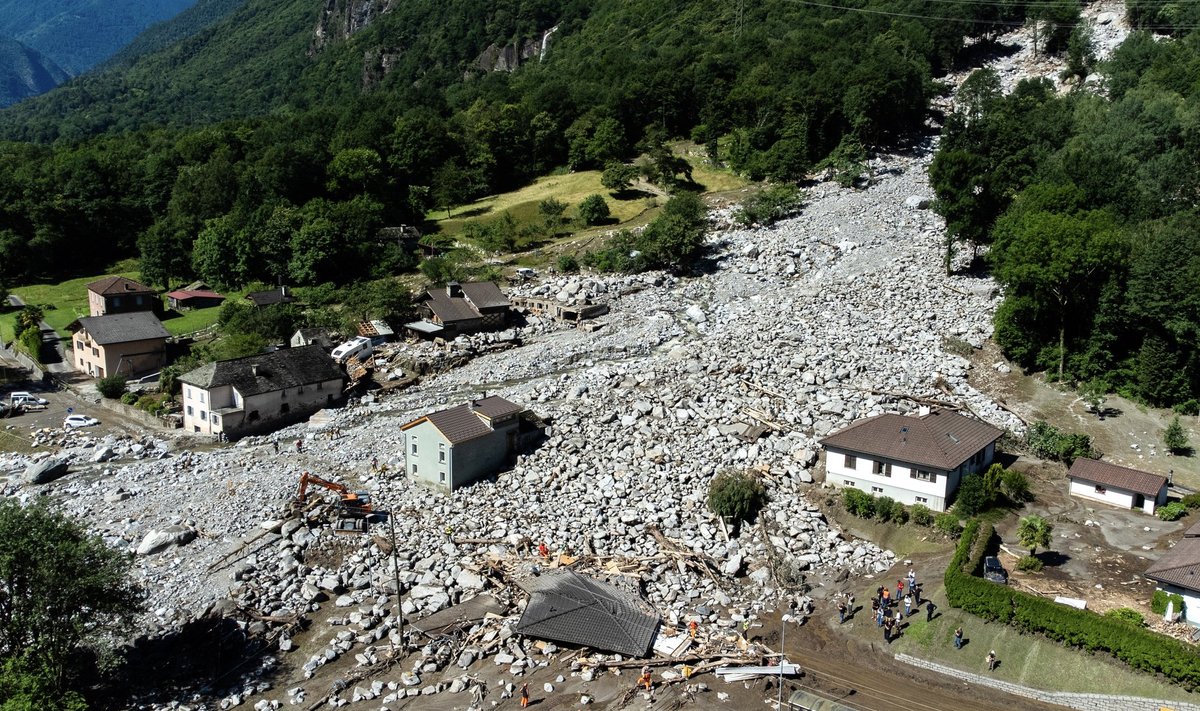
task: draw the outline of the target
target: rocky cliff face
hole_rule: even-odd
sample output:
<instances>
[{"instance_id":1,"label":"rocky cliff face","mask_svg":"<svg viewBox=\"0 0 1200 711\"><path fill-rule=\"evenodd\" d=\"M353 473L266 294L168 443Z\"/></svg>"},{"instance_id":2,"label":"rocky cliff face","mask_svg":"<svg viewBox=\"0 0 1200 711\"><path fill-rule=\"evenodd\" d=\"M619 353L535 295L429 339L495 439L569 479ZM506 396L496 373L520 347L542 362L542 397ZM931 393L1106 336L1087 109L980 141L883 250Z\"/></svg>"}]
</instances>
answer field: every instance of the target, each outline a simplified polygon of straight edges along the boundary
<instances>
[{"instance_id":1,"label":"rocky cliff face","mask_svg":"<svg viewBox=\"0 0 1200 711\"><path fill-rule=\"evenodd\" d=\"M357 32L367 27L380 16L390 11L398 4L399 0L326 0L315 28L310 54L316 54L329 43L348 39Z\"/></svg>"},{"instance_id":2,"label":"rocky cliff face","mask_svg":"<svg viewBox=\"0 0 1200 711\"><path fill-rule=\"evenodd\" d=\"M511 72L516 70L520 65L528 60L535 58L539 60L544 57L549 48L551 36L559 29L557 25L542 33L539 37L514 42L501 46L493 44L486 48L475 60L474 67L486 72L499 71Z\"/></svg>"}]
</instances>

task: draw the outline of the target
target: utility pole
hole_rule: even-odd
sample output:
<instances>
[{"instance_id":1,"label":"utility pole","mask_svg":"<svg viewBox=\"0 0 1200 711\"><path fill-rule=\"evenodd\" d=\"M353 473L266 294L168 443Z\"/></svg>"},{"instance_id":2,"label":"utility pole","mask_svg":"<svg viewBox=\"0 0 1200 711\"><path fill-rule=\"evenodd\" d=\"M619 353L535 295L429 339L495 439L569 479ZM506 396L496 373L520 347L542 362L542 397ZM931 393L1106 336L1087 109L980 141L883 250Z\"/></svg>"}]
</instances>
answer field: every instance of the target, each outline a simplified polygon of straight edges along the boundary
<instances>
[{"instance_id":1,"label":"utility pole","mask_svg":"<svg viewBox=\"0 0 1200 711\"><path fill-rule=\"evenodd\" d=\"M391 554L393 566L394 580L396 595L396 605L397 617L399 621L399 629L401 640L401 651L407 653L407 643L404 635L405 631L404 626L404 614L402 608L402 595L398 565L397 543L394 525L394 510L389 510L388 515L392 548Z\"/></svg>"}]
</instances>

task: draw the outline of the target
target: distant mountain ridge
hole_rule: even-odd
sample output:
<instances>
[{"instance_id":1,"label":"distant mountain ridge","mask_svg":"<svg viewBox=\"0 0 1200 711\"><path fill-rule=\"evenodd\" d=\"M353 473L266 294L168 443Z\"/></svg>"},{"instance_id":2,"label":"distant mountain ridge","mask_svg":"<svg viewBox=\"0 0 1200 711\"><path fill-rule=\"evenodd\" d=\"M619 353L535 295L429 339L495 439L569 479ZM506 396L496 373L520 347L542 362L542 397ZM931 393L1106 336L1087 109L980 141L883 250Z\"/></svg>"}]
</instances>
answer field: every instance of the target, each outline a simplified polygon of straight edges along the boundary
<instances>
[{"instance_id":1,"label":"distant mountain ridge","mask_svg":"<svg viewBox=\"0 0 1200 711\"><path fill-rule=\"evenodd\" d=\"M10 37L0 37L0 107L8 106L25 98L46 92L66 80L69 75L51 59L33 49Z\"/></svg>"}]
</instances>

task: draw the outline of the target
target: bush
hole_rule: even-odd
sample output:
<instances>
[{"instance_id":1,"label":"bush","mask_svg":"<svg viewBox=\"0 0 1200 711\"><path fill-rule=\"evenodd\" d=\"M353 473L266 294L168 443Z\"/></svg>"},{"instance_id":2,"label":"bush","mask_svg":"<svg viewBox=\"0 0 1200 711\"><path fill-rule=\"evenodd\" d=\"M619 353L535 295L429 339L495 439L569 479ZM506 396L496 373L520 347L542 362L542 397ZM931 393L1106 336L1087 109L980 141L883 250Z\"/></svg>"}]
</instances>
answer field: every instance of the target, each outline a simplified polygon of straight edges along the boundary
<instances>
[{"instance_id":1,"label":"bush","mask_svg":"<svg viewBox=\"0 0 1200 711\"><path fill-rule=\"evenodd\" d=\"M875 513L875 499L869 494L854 488L848 487L842 490L843 504L848 512L860 518L869 519L874 517Z\"/></svg>"},{"instance_id":2,"label":"bush","mask_svg":"<svg viewBox=\"0 0 1200 711\"><path fill-rule=\"evenodd\" d=\"M598 225L608 220L611 214L608 204L600 194L593 194L585 198L578 206L578 215L585 225Z\"/></svg>"},{"instance_id":3,"label":"bush","mask_svg":"<svg viewBox=\"0 0 1200 711\"><path fill-rule=\"evenodd\" d=\"M1173 638L1131 625L1126 621L1059 604L1050 599L1023 593L1010 586L997 585L976 576L983 557L991 547L994 534L992 527L976 520L968 523L945 573L945 590L949 604L988 620L1009 624L1024 632L1044 634L1048 638L1090 652L1105 652L1136 669L1153 674L1160 674L1190 690L1200 686L1200 658L1190 646Z\"/></svg>"},{"instance_id":4,"label":"bush","mask_svg":"<svg viewBox=\"0 0 1200 711\"><path fill-rule=\"evenodd\" d=\"M960 519L958 515L951 513L941 513L936 516L934 520L934 527L943 534L951 538L958 538L963 532L963 528L960 524Z\"/></svg>"},{"instance_id":5,"label":"bush","mask_svg":"<svg viewBox=\"0 0 1200 711\"><path fill-rule=\"evenodd\" d=\"M1164 521L1174 521L1184 516L1189 509L1182 502L1176 501L1167 504L1161 507L1157 511L1157 516Z\"/></svg>"},{"instance_id":6,"label":"bush","mask_svg":"<svg viewBox=\"0 0 1200 711\"><path fill-rule=\"evenodd\" d=\"M891 519L893 503L897 503L891 497L885 496L880 496L875 498L874 507L874 512L875 518L882 522L889 522Z\"/></svg>"},{"instance_id":7,"label":"bush","mask_svg":"<svg viewBox=\"0 0 1200 711\"><path fill-rule=\"evenodd\" d=\"M911 519L914 524L927 527L933 526L936 519L935 514L925 505L918 503L913 505L910 510Z\"/></svg>"},{"instance_id":8,"label":"bush","mask_svg":"<svg viewBox=\"0 0 1200 711\"><path fill-rule=\"evenodd\" d=\"M1021 556L1016 565L1017 570L1028 572L1039 572L1043 570L1044 564L1040 559L1032 555Z\"/></svg>"},{"instance_id":9,"label":"bush","mask_svg":"<svg viewBox=\"0 0 1200 711\"><path fill-rule=\"evenodd\" d=\"M1025 475L1019 472L1005 469L1002 475L1001 484L1001 491L1008 500L1015 504L1019 504L1027 502L1033 499L1028 479Z\"/></svg>"},{"instance_id":10,"label":"bush","mask_svg":"<svg viewBox=\"0 0 1200 711\"><path fill-rule=\"evenodd\" d=\"M734 523L752 520L767 498L765 489L758 479L744 472L721 472L713 479L709 487L708 504L710 510L725 519Z\"/></svg>"},{"instance_id":11,"label":"bush","mask_svg":"<svg viewBox=\"0 0 1200 711\"><path fill-rule=\"evenodd\" d=\"M987 491L987 487L981 475L963 475L956 497L956 501L954 505L955 511L961 518L969 518L989 509L992 503Z\"/></svg>"},{"instance_id":12,"label":"bush","mask_svg":"<svg viewBox=\"0 0 1200 711\"><path fill-rule=\"evenodd\" d=\"M563 254L558 257L556 265L559 272L564 273L574 273L578 272L580 267L579 262L575 255L571 254Z\"/></svg>"},{"instance_id":13,"label":"bush","mask_svg":"<svg viewBox=\"0 0 1200 711\"><path fill-rule=\"evenodd\" d=\"M1191 399L1175 405L1173 409L1176 413L1183 415L1188 415L1193 416L1200 415L1200 400L1194 399Z\"/></svg>"},{"instance_id":14,"label":"bush","mask_svg":"<svg viewBox=\"0 0 1200 711\"><path fill-rule=\"evenodd\" d=\"M1133 625L1139 628L1145 626L1145 621L1143 615L1138 611L1128 607L1123 607L1110 610L1104 613L1105 618L1113 619Z\"/></svg>"},{"instance_id":15,"label":"bush","mask_svg":"<svg viewBox=\"0 0 1200 711\"><path fill-rule=\"evenodd\" d=\"M1091 437L1083 434L1068 434L1043 421L1036 421L1028 430L1026 436L1026 444L1032 454L1041 458L1064 462L1069 465L1078 457L1096 457L1100 454L1093 448Z\"/></svg>"},{"instance_id":16,"label":"bush","mask_svg":"<svg viewBox=\"0 0 1200 711\"><path fill-rule=\"evenodd\" d=\"M1152 596L1151 605L1152 612L1157 615L1165 615L1169 603L1173 603L1173 613L1179 613L1183 611L1185 604L1184 599L1181 595L1168 593L1162 590L1155 590Z\"/></svg>"},{"instance_id":17,"label":"bush","mask_svg":"<svg viewBox=\"0 0 1200 711\"><path fill-rule=\"evenodd\" d=\"M769 187L749 197L735 213L734 218L740 225L747 226L755 224L770 225L797 212L802 205L806 194L794 185L784 184Z\"/></svg>"},{"instance_id":18,"label":"bush","mask_svg":"<svg viewBox=\"0 0 1200 711\"><path fill-rule=\"evenodd\" d=\"M898 501L893 501L891 505L891 509L889 517L890 521L898 525L903 525L909 520L909 513L904 504Z\"/></svg>"},{"instance_id":19,"label":"bush","mask_svg":"<svg viewBox=\"0 0 1200 711\"><path fill-rule=\"evenodd\" d=\"M135 404L138 400L138 394L131 392L125 392L120 396L120 400L123 404L130 405Z\"/></svg>"},{"instance_id":20,"label":"bush","mask_svg":"<svg viewBox=\"0 0 1200 711\"><path fill-rule=\"evenodd\" d=\"M113 375L96 380L96 388L103 398L116 399L121 397L126 391L126 378L122 375Z\"/></svg>"},{"instance_id":21,"label":"bush","mask_svg":"<svg viewBox=\"0 0 1200 711\"><path fill-rule=\"evenodd\" d=\"M1180 502L1189 509L1193 509L1200 508L1200 493L1192 493L1194 494L1189 494L1183 497Z\"/></svg>"},{"instance_id":22,"label":"bush","mask_svg":"<svg viewBox=\"0 0 1200 711\"><path fill-rule=\"evenodd\" d=\"M1164 431L1162 436L1163 442L1167 449L1173 454L1177 455L1186 453L1189 449L1187 436L1181 424L1179 415L1177 413Z\"/></svg>"}]
</instances>

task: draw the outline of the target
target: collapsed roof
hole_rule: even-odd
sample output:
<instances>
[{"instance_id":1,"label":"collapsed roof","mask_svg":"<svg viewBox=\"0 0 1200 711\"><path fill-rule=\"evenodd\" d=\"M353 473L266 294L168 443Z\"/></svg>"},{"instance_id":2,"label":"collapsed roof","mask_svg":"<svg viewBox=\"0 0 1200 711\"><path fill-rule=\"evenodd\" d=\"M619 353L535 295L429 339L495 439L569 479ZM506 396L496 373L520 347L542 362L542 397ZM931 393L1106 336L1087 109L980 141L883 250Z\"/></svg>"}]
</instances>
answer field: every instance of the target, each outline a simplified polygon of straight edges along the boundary
<instances>
[{"instance_id":1,"label":"collapsed roof","mask_svg":"<svg viewBox=\"0 0 1200 711\"><path fill-rule=\"evenodd\" d=\"M636 658L647 657L661 620L658 615L649 613L647 605L635 594L624 591L610 584L565 569L540 575L524 584L532 596L516 628L521 634L617 653Z\"/></svg>"}]
</instances>

